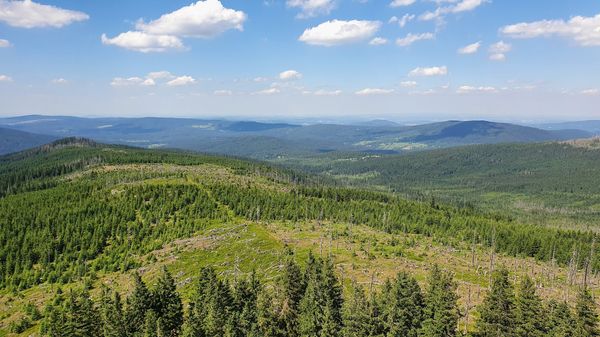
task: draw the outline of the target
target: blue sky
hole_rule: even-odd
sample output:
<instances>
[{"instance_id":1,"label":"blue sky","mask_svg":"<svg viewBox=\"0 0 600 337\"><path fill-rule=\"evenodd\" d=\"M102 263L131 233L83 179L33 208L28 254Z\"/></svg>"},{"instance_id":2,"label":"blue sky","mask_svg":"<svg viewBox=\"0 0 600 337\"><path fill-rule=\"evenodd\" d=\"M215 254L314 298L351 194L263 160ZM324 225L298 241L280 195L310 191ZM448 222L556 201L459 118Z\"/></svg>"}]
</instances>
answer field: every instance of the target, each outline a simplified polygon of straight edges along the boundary
<instances>
[{"instance_id":1,"label":"blue sky","mask_svg":"<svg viewBox=\"0 0 600 337\"><path fill-rule=\"evenodd\" d=\"M361 119L384 118L400 121L417 121L451 119L490 119L508 121L534 121L600 119L600 1L496 0L212 0L193 2L189 0L22 1L0 0L0 115L41 114L95 116L173 116L249 118L277 120L305 118L320 119Z\"/></svg>"}]
</instances>

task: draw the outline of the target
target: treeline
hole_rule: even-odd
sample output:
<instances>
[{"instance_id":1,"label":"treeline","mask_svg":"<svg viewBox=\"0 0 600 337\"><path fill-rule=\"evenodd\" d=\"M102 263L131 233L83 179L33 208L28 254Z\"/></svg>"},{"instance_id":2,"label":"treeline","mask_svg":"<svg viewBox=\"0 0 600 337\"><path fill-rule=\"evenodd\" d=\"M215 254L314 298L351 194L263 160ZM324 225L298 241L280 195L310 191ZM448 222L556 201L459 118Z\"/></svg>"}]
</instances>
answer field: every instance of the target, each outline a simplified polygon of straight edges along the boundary
<instances>
[{"instance_id":1,"label":"treeline","mask_svg":"<svg viewBox=\"0 0 600 337\"><path fill-rule=\"evenodd\" d=\"M344 295L330 259L323 260L310 254L305 269L296 264L291 257L285 262L277 282L272 285L261 284L253 273L249 278L237 277L232 280L222 279L210 266L201 270L194 294L185 310L174 280L166 270L162 272L153 288L149 289L138 275L134 273L135 287L124 302L117 292L104 287L98 302L92 299L88 289L58 294L44 309L41 327L41 335L52 337L83 336L126 337L241 337L245 336L278 337L294 336L311 337L366 337L448 337L465 335L457 328L461 314L457 302L456 284L451 275L435 266L431 270L426 287L422 288L412 276L403 272L376 289L370 284L367 290L354 282L348 296ZM476 337L520 337L553 336L592 337L600 335L594 301L586 289L581 289L574 311L566 302L544 301L537 295L535 286L529 278L523 279L516 288L510 281L507 270L499 270L494 274L491 288L479 307L476 321L467 334Z\"/></svg>"}]
</instances>

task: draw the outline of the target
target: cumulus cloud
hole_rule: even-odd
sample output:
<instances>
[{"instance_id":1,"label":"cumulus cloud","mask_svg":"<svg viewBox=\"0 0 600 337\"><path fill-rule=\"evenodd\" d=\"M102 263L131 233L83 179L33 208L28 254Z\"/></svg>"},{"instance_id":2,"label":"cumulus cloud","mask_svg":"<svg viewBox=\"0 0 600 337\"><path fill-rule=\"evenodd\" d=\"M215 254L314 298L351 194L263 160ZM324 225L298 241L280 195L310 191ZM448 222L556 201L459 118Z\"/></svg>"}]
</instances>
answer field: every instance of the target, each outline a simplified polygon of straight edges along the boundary
<instances>
[{"instance_id":1,"label":"cumulus cloud","mask_svg":"<svg viewBox=\"0 0 600 337\"><path fill-rule=\"evenodd\" d=\"M154 35L136 31L127 31L129 32L122 33L113 38L108 38L104 33L101 37L102 44L118 46L125 49L142 52L142 53L157 52L162 52L170 50L179 50L184 48L183 42L178 37L169 35Z\"/></svg>"},{"instance_id":2,"label":"cumulus cloud","mask_svg":"<svg viewBox=\"0 0 600 337\"><path fill-rule=\"evenodd\" d=\"M4 39L0 39L0 48L6 48L11 46L10 42L8 40Z\"/></svg>"},{"instance_id":3,"label":"cumulus cloud","mask_svg":"<svg viewBox=\"0 0 600 337\"><path fill-rule=\"evenodd\" d=\"M374 37L369 43L369 45L379 46L380 45L384 45L388 43L388 40L384 38L380 37Z\"/></svg>"},{"instance_id":4,"label":"cumulus cloud","mask_svg":"<svg viewBox=\"0 0 600 337\"><path fill-rule=\"evenodd\" d=\"M480 41L468 45L461 48L456 51L460 54L472 54L477 53L481 46L481 41Z\"/></svg>"},{"instance_id":5,"label":"cumulus cloud","mask_svg":"<svg viewBox=\"0 0 600 337\"><path fill-rule=\"evenodd\" d=\"M563 20L544 20L527 23L520 23L506 26L500 29L501 33L511 38L524 39L543 37L551 37L556 36L570 39L581 46L600 46L600 14L593 17L576 16L567 21Z\"/></svg>"},{"instance_id":6,"label":"cumulus cloud","mask_svg":"<svg viewBox=\"0 0 600 337\"><path fill-rule=\"evenodd\" d=\"M326 15L330 13L336 6L337 1L333 0L287 0L286 5L292 8L299 8L302 12L296 17L301 18L307 18L314 17L320 15Z\"/></svg>"},{"instance_id":7,"label":"cumulus cloud","mask_svg":"<svg viewBox=\"0 0 600 337\"><path fill-rule=\"evenodd\" d=\"M298 40L311 45L326 46L331 46L359 42L371 38L380 28L382 22L376 21L354 20L347 21L341 20L333 20L322 23L319 25L305 30Z\"/></svg>"},{"instance_id":8,"label":"cumulus cloud","mask_svg":"<svg viewBox=\"0 0 600 337\"><path fill-rule=\"evenodd\" d=\"M172 80L168 81L165 85L173 87L179 86L183 86L193 84L197 81L193 77L189 76L179 76L181 77L177 77Z\"/></svg>"},{"instance_id":9,"label":"cumulus cloud","mask_svg":"<svg viewBox=\"0 0 600 337\"><path fill-rule=\"evenodd\" d=\"M70 24L74 22L84 21L89 19L88 15L82 12L60 8L53 6L40 4L29 0L20 1L8 0L0 0L0 21L14 27L23 28L31 28L48 27L59 28Z\"/></svg>"},{"instance_id":10,"label":"cumulus cloud","mask_svg":"<svg viewBox=\"0 0 600 337\"><path fill-rule=\"evenodd\" d=\"M135 31L124 32L113 38L109 38L103 34L101 39L104 44L117 46L127 49L146 53L151 52L160 52L185 48L181 38L209 38L214 37L232 29L242 31L244 23L247 17L244 12L226 8L217 0L200 1L163 15L159 18L147 23L142 20L137 22Z\"/></svg>"},{"instance_id":11,"label":"cumulus cloud","mask_svg":"<svg viewBox=\"0 0 600 337\"><path fill-rule=\"evenodd\" d=\"M225 8L219 0L208 0L204 1L199 1L193 4L181 8L173 12L162 15L159 19L151 21L147 23L141 21L136 24L137 29L146 33L156 35L170 35L182 37L209 38L219 35L230 29L243 30L243 24L246 19L246 14L241 11Z\"/></svg>"},{"instance_id":12,"label":"cumulus cloud","mask_svg":"<svg viewBox=\"0 0 600 337\"><path fill-rule=\"evenodd\" d=\"M354 93L359 96L379 95L383 95L392 93L395 91L392 89L372 88L365 88Z\"/></svg>"},{"instance_id":13,"label":"cumulus cloud","mask_svg":"<svg viewBox=\"0 0 600 337\"><path fill-rule=\"evenodd\" d=\"M280 89L273 87L271 88L270 88L258 91L253 94L257 95L272 95L277 94L281 92Z\"/></svg>"},{"instance_id":14,"label":"cumulus cloud","mask_svg":"<svg viewBox=\"0 0 600 337\"><path fill-rule=\"evenodd\" d=\"M409 72L409 76L415 77L416 76L423 76L427 77L434 76L442 76L447 75L448 71L447 67L445 66L437 66L433 67L418 67Z\"/></svg>"},{"instance_id":15,"label":"cumulus cloud","mask_svg":"<svg viewBox=\"0 0 600 337\"><path fill-rule=\"evenodd\" d=\"M409 6L415 3L417 1L415 0L394 0L390 3L390 7L398 7Z\"/></svg>"},{"instance_id":16,"label":"cumulus cloud","mask_svg":"<svg viewBox=\"0 0 600 337\"><path fill-rule=\"evenodd\" d=\"M50 81L54 84L66 84L69 82L66 79L62 78L57 78Z\"/></svg>"},{"instance_id":17,"label":"cumulus cloud","mask_svg":"<svg viewBox=\"0 0 600 337\"><path fill-rule=\"evenodd\" d=\"M434 34L430 33L415 34L409 33L406 37L397 39L396 41L396 45L403 47L408 46L418 41L425 40L430 40L435 38Z\"/></svg>"},{"instance_id":18,"label":"cumulus cloud","mask_svg":"<svg viewBox=\"0 0 600 337\"><path fill-rule=\"evenodd\" d=\"M435 11L431 12L426 12L419 16L419 20L428 21L438 19L448 14L455 14L474 10L486 2L486 0L462 0L449 6L442 7L438 7ZM452 3L455 1L447 1Z\"/></svg>"},{"instance_id":19,"label":"cumulus cloud","mask_svg":"<svg viewBox=\"0 0 600 337\"><path fill-rule=\"evenodd\" d=\"M480 87L473 86L463 85L465 86L461 86L457 89L457 93L461 94L478 93L495 93L499 91L494 87L488 86L478 86Z\"/></svg>"},{"instance_id":20,"label":"cumulus cloud","mask_svg":"<svg viewBox=\"0 0 600 337\"><path fill-rule=\"evenodd\" d=\"M301 73L295 70L286 70L288 71L281 72L279 75L279 79L284 81L297 80L301 79L303 76Z\"/></svg>"},{"instance_id":21,"label":"cumulus cloud","mask_svg":"<svg viewBox=\"0 0 600 337\"><path fill-rule=\"evenodd\" d=\"M505 41L500 41L496 43L491 45L489 49L490 57L489 55L490 60L497 61L504 61L506 58L506 53L510 52L512 49L512 45L504 42Z\"/></svg>"},{"instance_id":22,"label":"cumulus cloud","mask_svg":"<svg viewBox=\"0 0 600 337\"><path fill-rule=\"evenodd\" d=\"M6 75L1 75L0 73L0 82L11 82L13 81L12 78Z\"/></svg>"}]
</instances>

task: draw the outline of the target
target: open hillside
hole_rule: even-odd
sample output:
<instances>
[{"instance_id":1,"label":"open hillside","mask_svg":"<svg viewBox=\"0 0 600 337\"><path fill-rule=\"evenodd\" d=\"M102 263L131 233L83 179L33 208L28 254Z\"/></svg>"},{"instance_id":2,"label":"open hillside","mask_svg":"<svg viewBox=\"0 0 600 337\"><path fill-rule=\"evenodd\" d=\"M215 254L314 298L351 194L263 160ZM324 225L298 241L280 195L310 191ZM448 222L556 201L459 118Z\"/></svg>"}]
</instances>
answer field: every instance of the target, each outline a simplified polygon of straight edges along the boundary
<instances>
[{"instance_id":1,"label":"open hillside","mask_svg":"<svg viewBox=\"0 0 600 337\"><path fill-rule=\"evenodd\" d=\"M600 153L597 139L579 141L529 144L498 144L478 145L392 156L375 155L333 154L299 160L287 160L287 164L306 171L334 177L347 184L371 187L408 194L413 197L426 199L432 197L456 204L471 204L515 216L542 224L551 224L567 228L598 228L600 216L600 186L596 183L600 177Z\"/></svg>"},{"instance_id":2,"label":"open hillside","mask_svg":"<svg viewBox=\"0 0 600 337\"><path fill-rule=\"evenodd\" d=\"M373 291L388 292L384 282L403 270L425 287L436 264L451 274L456 283L457 307L461 314L457 324L461 331L473 331L473 323L490 284L492 269L508 268L513 282L530 276L543 299L567 300L572 305L580 285L585 284L596 294L600 280L595 273L600 266L596 234L586 231L567 231L520 223L502 214L479 211L466 207L448 206L430 199L424 202L403 199L388 193L338 187L323 183L319 178L256 162L207 155L103 145L84 139L65 139L36 149L0 157L0 331L0 337L12 331L25 336L38 335L41 322L57 323L54 309L43 309L52 300L56 307L62 307L61 295L86 288L94 299L101 299L105 286L125 296L134 290L133 272L139 273L147 284L161 283L163 266L173 275L174 285L188 307L205 272L201 267L212 266L219 277L231 281L254 274L260 282L277 290L288 257L310 270L310 252L329 261L346 297L357 284ZM75 310L65 301L65 310Z\"/></svg>"}]
</instances>

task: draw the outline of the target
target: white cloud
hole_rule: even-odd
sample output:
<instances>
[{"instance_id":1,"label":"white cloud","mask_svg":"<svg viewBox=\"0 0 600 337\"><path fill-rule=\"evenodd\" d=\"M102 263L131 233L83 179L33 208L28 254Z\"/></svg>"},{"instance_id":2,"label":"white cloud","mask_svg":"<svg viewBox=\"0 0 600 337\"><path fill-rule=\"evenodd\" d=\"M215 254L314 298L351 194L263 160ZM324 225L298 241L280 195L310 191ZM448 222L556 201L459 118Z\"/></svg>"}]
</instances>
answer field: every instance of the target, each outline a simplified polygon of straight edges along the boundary
<instances>
[{"instance_id":1,"label":"white cloud","mask_svg":"<svg viewBox=\"0 0 600 337\"><path fill-rule=\"evenodd\" d=\"M600 14L593 17L576 16L567 21L563 20L545 20L526 23L520 23L503 27L499 31L505 35L513 38L526 39L542 37L549 37L556 36L571 39L581 46L600 46Z\"/></svg>"},{"instance_id":2,"label":"white cloud","mask_svg":"<svg viewBox=\"0 0 600 337\"><path fill-rule=\"evenodd\" d=\"M8 0L0 0L0 21L14 27L25 28L50 27L59 28L70 24L74 22L84 21L89 19L88 15L82 12L64 9L53 6L40 4L29 0L20 1Z\"/></svg>"},{"instance_id":3,"label":"white cloud","mask_svg":"<svg viewBox=\"0 0 600 337\"><path fill-rule=\"evenodd\" d=\"M172 79L176 77L168 71L158 71L156 72L152 72L148 73L147 78L155 80L166 79Z\"/></svg>"},{"instance_id":4,"label":"white cloud","mask_svg":"<svg viewBox=\"0 0 600 337\"><path fill-rule=\"evenodd\" d=\"M380 37L374 37L369 43L369 45L379 46L380 45L384 45L388 43L388 40L384 38Z\"/></svg>"},{"instance_id":5,"label":"white cloud","mask_svg":"<svg viewBox=\"0 0 600 337\"><path fill-rule=\"evenodd\" d=\"M395 91L392 89L372 88L366 88L356 92L354 93L359 96L380 95L383 95L392 93Z\"/></svg>"},{"instance_id":6,"label":"white cloud","mask_svg":"<svg viewBox=\"0 0 600 337\"><path fill-rule=\"evenodd\" d=\"M167 82L166 85L171 87L178 86L183 86L193 84L197 81L193 77L189 76L179 76L181 77L176 77L176 78Z\"/></svg>"},{"instance_id":7,"label":"white cloud","mask_svg":"<svg viewBox=\"0 0 600 337\"><path fill-rule=\"evenodd\" d=\"M398 7L409 6L415 3L417 1L415 0L394 0L390 3L390 7Z\"/></svg>"},{"instance_id":8,"label":"white cloud","mask_svg":"<svg viewBox=\"0 0 600 337\"><path fill-rule=\"evenodd\" d=\"M457 50L459 51L456 51L460 54L472 54L477 53L481 46L481 41L480 41L468 45Z\"/></svg>"},{"instance_id":9,"label":"white cloud","mask_svg":"<svg viewBox=\"0 0 600 337\"><path fill-rule=\"evenodd\" d=\"M264 77L257 77L252 80L255 82L265 82L269 80L268 78Z\"/></svg>"},{"instance_id":10,"label":"white cloud","mask_svg":"<svg viewBox=\"0 0 600 337\"><path fill-rule=\"evenodd\" d=\"M183 42L178 37L169 35L154 35L136 31L127 31L129 32L122 33L113 38L108 38L104 33L101 38L102 43L106 45L112 45L127 49L145 53L152 52L164 52L170 50L184 49Z\"/></svg>"},{"instance_id":11,"label":"white cloud","mask_svg":"<svg viewBox=\"0 0 600 337\"><path fill-rule=\"evenodd\" d=\"M69 82L66 79L62 78L57 78L50 81L54 84L66 84Z\"/></svg>"},{"instance_id":12,"label":"white cloud","mask_svg":"<svg viewBox=\"0 0 600 337\"><path fill-rule=\"evenodd\" d=\"M506 60L506 53L510 52L512 49L512 45L504 42L505 41L500 41L496 43L491 45L489 49L490 57L489 55L490 60L497 61L502 61Z\"/></svg>"},{"instance_id":13,"label":"white cloud","mask_svg":"<svg viewBox=\"0 0 600 337\"><path fill-rule=\"evenodd\" d=\"M231 29L243 30L243 24L246 19L246 14L241 11L225 8L219 0L200 1L163 15L159 18L147 23L141 20L136 23L136 31L124 32L113 38L109 38L103 33L102 42L107 45L113 45L132 50L146 53L151 52L160 52L185 48L181 39L185 37L198 38L210 38L221 34Z\"/></svg>"},{"instance_id":14,"label":"white cloud","mask_svg":"<svg viewBox=\"0 0 600 337\"><path fill-rule=\"evenodd\" d=\"M12 82L13 80L12 78L6 75L1 75L0 73L0 82Z\"/></svg>"},{"instance_id":15,"label":"white cloud","mask_svg":"<svg viewBox=\"0 0 600 337\"><path fill-rule=\"evenodd\" d=\"M410 88L415 87L419 84L415 81L404 81L400 83L400 86L407 88Z\"/></svg>"},{"instance_id":16,"label":"white cloud","mask_svg":"<svg viewBox=\"0 0 600 337\"><path fill-rule=\"evenodd\" d=\"M333 90L329 91L321 89L322 90L318 90L313 93L316 96L338 96L342 94L342 91L340 90Z\"/></svg>"},{"instance_id":17,"label":"white cloud","mask_svg":"<svg viewBox=\"0 0 600 337\"><path fill-rule=\"evenodd\" d=\"M292 8L298 8L302 11L298 16L298 18L307 18L314 17L320 15L326 15L330 13L336 6L336 1L332 0L287 0L286 5Z\"/></svg>"},{"instance_id":18,"label":"white cloud","mask_svg":"<svg viewBox=\"0 0 600 337\"><path fill-rule=\"evenodd\" d=\"M0 48L6 48L11 46L11 44L8 40L4 39L0 39Z\"/></svg>"},{"instance_id":19,"label":"white cloud","mask_svg":"<svg viewBox=\"0 0 600 337\"><path fill-rule=\"evenodd\" d=\"M130 86L141 85L144 81L145 80L139 77L128 77L130 78L115 77L110 84L111 86L116 87L121 87Z\"/></svg>"},{"instance_id":20,"label":"white cloud","mask_svg":"<svg viewBox=\"0 0 600 337\"><path fill-rule=\"evenodd\" d=\"M409 72L409 76L427 76L425 77L434 76L442 76L447 75L448 71L447 67L445 66L439 66L434 67L418 67Z\"/></svg>"},{"instance_id":21,"label":"white cloud","mask_svg":"<svg viewBox=\"0 0 600 337\"><path fill-rule=\"evenodd\" d=\"M137 29L146 33L156 35L169 35L181 37L210 38L218 35L228 30L232 29L243 30L243 24L246 19L246 14L241 11L225 8L219 0L207 0L205 1L199 1L193 4L181 8L173 12L162 15L159 19L151 21L147 23L141 21L136 24Z\"/></svg>"},{"instance_id":22,"label":"white cloud","mask_svg":"<svg viewBox=\"0 0 600 337\"><path fill-rule=\"evenodd\" d=\"M428 21L440 18L448 14L455 14L463 12L471 11L475 9L486 2L486 0L461 0L460 2L444 7L438 7L435 11L431 12L426 12L419 16L419 20ZM444 1L453 3L456 1Z\"/></svg>"},{"instance_id":23,"label":"white cloud","mask_svg":"<svg viewBox=\"0 0 600 337\"><path fill-rule=\"evenodd\" d=\"M303 76L301 73L295 70L286 70L288 71L281 72L279 75L279 79L282 80L286 81L293 80L298 80L302 78Z\"/></svg>"},{"instance_id":24,"label":"white cloud","mask_svg":"<svg viewBox=\"0 0 600 337\"><path fill-rule=\"evenodd\" d=\"M465 86L461 86L457 89L457 93L461 94L478 93L495 93L499 91L494 87L488 86L479 86L479 87L464 85Z\"/></svg>"},{"instance_id":25,"label":"white cloud","mask_svg":"<svg viewBox=\"0 0 600 337\"><path fill-rule=\"evenodd\" d=\"M380 28L382 22L376 21L353 20L349 21L337 20L333 20L322 23L319 25L305 30L298 40L311 45L327 46L331 46L357 42L371 38Z\"/></svg>"},{"instance_id":26,"label":"white cloud","mask_svg":"<svg viewBox=\"0 0 600 337\"><path fill-rule=\"evenodd\" d=\"M270 88L258 91L253 94L257 95L272 95L277 94L281 92L280 89L273 87L271 88Z\"/></svg>"},{"instance_id":27,"label":"white cloud","mask_svg":"<svg viewBox=\"0 0 600 337\"><path fill-rule=\"evenodd\" d=\"M434 34L430 33L415 34L409 33L406 37L397 39L396 41L396 45L401 46L403 47L408 46L418 41L423 40L430 40L435 38Z\"/></svg>"},{"instance_id":28,"label":"white cloud","mask_svg":"<svg viewBox=\"0 0 600 337\"><path fill-rule=\"evenodd\" d=\"M581 91L581 94L589 96L600 96L600 89L594 88L592 89L588 89Z\"/></svg>"},{"instance_id":29,"label":"white cloud","mask_svg":"<svg viewBox=\"0 0 600 337\"><path fill-rule=\"evenodd\" d=\"M401 28L405 27L408 22L412 21L415 17L415 15L413 14L405 14L402 18L398 20L398 24Z\"/></svg>"},{"instance_id":30,"label":"white cloud","mask_svg":"<svg viewBox=\"0 0 600 337\"><path fill-rule=\"evenodd\" d=\"M233 92L230 90L216 90L212 93L216 96L229 96L233 95Z\"/></svg>"}]
</instances>

